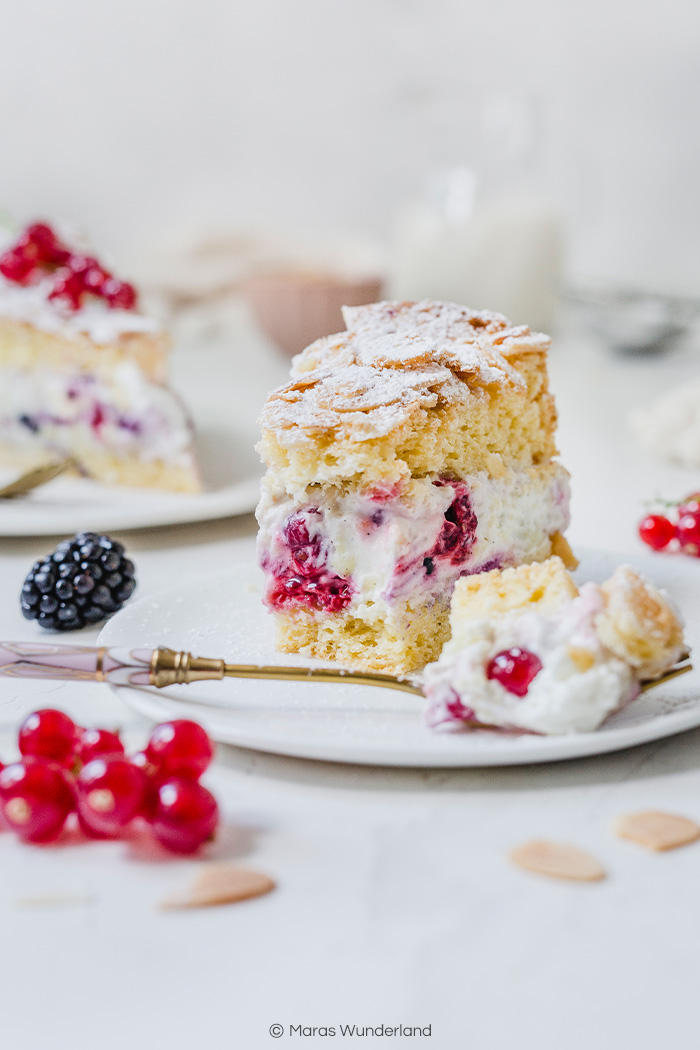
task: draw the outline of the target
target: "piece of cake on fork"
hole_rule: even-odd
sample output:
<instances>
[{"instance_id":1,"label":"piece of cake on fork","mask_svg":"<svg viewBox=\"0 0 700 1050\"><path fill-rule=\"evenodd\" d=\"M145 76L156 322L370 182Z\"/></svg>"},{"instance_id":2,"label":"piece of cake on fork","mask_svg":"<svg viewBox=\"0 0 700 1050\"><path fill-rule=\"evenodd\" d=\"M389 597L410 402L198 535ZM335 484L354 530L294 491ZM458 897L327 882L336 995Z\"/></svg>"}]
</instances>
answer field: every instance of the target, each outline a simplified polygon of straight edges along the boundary
<instances>
[{"instance_id":1,"label":"piece of cake on fork","mask_svg":"<svg viewBox=\"0 0 700 1050\"><path fill-rule=\"evenodd\" d=\"M134 287L116 278L80 246L44 223L33 223L18 237L0 229L0 464L24 470L52 457L72 456L88 476L102 482L194 492L202 487L192 448L193 427L182 404L166 383L169 340L158 321L140 312Z\"/></svg>"},{"instance_id":2,"label":"piece of cake on fork","mask_svg":"<svg viewBox=\"0 0 700 1050\"><path fill-rule=\"evenodd\" d=\"M428 724L436 728L468 729L477 724L554 735L591 731L638 694L643 681L656 679L675 664L685 651L682 620L672 603L634 568L621 565L604 584L586 583L579 589L559 558L554 557L543 563L491 571L456 583L452 600L450 637L437 661L424 669Z\"/></svg>"},{"instance_id":3,"label":"piece of cake on fork","mask_svg":"<svg viewBox=\"0 0 700 1050\"><path fill-rule=\"evenodd\" d=\"M450 596L459 576L547 558L554 552L572 558L563 534L568 524L568 474L555 458L556 407L548 390L546 360L550 338L513 325L500 315L432 301L379 303L344 310L347 331L317 341L294 359L291 382L270 395L262 415L261 454L268 468L258 509L260 562L265 574L265 601L277 619L278 648L361 667L402 673L435 658L447 636Z\"/></svg>"}]
</instances>

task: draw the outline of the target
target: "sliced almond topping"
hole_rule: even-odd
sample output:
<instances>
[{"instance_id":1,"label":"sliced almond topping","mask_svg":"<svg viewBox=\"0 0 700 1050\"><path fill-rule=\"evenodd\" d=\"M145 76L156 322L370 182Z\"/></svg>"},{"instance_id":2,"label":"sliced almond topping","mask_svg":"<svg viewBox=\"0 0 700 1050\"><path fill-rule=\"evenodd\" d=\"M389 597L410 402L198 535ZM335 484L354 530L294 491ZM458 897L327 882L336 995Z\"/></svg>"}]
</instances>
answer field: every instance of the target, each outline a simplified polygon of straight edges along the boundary
<instances>
[{"instance_id":1,"label":"sliced almond topping","mask_svg":"<svg viewBox=\"0 0 700 1050\"><path fill-rule=\"evenodd\" d=\"M688 844L700 838L700 825L687 818L657 811L643 811L620 817L615 821L614 830L619 837L633 841L647 848L657 851L672 849Z\"/></svg>"},{"instance_id":2,"label":"sliced almond topping","mask_svg":"<svg viewBox=\"0 0 700 1050\"><path fill-rule=\"evenodd\" d=\"M275 888L275 882L265 874L247 869L221 864L214 864L201 868L187 891L171 896L162 902L161 907L165 909L174 909L211 906L241 901L268 893Z\"/></svg>"},{"instance_id":3,"label":"sliced almond topping","mask_svg":"<svg viewBox=\"0 0 700 1050\"><path fill-rule=\"evenodd\" d=\"M533 840L511 850L510 858L515 864L527 870L555 878L583 881L597 881L606 877L606 872L594 857L575 846L543 840Z\"/></svg>"}]
</instances>

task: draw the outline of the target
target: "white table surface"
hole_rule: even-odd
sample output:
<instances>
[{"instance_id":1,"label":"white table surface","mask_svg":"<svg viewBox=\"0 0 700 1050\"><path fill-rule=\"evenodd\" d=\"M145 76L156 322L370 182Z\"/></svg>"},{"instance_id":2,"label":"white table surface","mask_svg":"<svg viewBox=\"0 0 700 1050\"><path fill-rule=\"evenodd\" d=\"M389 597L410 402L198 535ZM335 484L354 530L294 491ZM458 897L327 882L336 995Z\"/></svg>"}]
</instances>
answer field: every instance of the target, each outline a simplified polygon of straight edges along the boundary
<instances>
[{"instance_id":1,"label":"white table surface","mask_svg":"<svg viewBox=\"0 0 700 1050\"><path fill-rule=\"evenodd\" d=\"M226 827L205 856L229 859L263 870L279 881L276 893L235 906L179 913L159 912L158 902L188 881L199 860L155 860L132 842L80 842L45 849L22 845L8 832L0 834L0 1028L6 1044L22 1050L124 1050L255 1050L279 1046L429 1046L446 1050L557 1050L686 1047L697 1041L700 844L657 857L614 838L609 827L615 815L643 808L665 809L700 819L700 730L618 754L540 767L457 771L382 770L301 761L223 747L206 780L220 800ZM560 446L574 477L572 542L616 548L633 559L642 500L659 491L672 497L699 486L700 474L653 463L637 451L623 424L625 412L679 378L700 372L700 358L689 347L657 360L618 361L590 340L561 337L551 357L561 417ZM253 547L253 518L123 534L138 569L139 595L210 574ZM0 684L0 758L15 756L14 733L23 714L39 706L59 705L83 724L119 725L130 745L144 741L148 726L102 686L4 681ZM551 837L589 848L609 869L608 881L592 885L559 883L523 873L507 861L508 849L530 837ZM20 617L17 594L33 559L53 547L51 539L0 540L0 638L31 639L38 633ZM243 331L231 348L231 363L260 361L254 379L231 378L232 400L253 418L260 385L285 374L285 366ZM432 1025L432 1037L340 1037L339 1024ZM336 1037L289 1035L289 1025L335 1026ZM54 904L29 906L26 899L54 897ZM273 1023L286 1027L282 1039L270 1038ZM700 573L700 564L688 559L688 572Z\"/></svg>"}]
</instances>

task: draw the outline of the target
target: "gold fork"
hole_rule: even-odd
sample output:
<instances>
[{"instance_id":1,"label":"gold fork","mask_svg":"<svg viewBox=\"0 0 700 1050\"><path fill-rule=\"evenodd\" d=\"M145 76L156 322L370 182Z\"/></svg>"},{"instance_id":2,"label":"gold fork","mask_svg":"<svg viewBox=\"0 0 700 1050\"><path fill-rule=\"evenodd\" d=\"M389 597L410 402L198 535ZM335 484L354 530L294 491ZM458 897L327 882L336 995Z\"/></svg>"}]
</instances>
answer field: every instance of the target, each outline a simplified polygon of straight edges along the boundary
<instances>
[{"instance_id":1,"label":"gold fork","mask_svg":"<svg viewBox=\"0 0 700 1050\"><path fill-rule=\"evenodd\" d=\"M11 483L0 489L0 498L12 499L25 494L45 484L60 475L72 469L80 469L76 460L71 457L66 458L48 463L28 471Z\"/></svg>"},{"instance_id":2,"label":"gold fork","mask_svg":"<svg viewBox=\"0 0 700 1050\"><path fill-rule=\"evenodd\" d=\"M272 665L268 666L237 664L227 664L224 660L194 657L189 653L175 651L162 647L153 651L149 665L150 679L149 684L162 688L176 684L187 684L204 680L221 680L225 677L306 682L327 682L383 687L407 692L424 697L424 689L417 680L409 676L328 668L309 668ZM657 678L641 681L641 691L645 692L694 669L686 653L675 665Z\"/></svg>"},{"instance_id":3,"label":"gold fork","mask_svg":"<svg viewBox=\"0 0 700 1050\"><path fill-rule=\"evenodd\" d=\"M42 642L0 642L0 677L53 679L67 681L88 681L107 682L122 686L153 686L159 688L227 678L256 679L318 683L338 683L384 687L424 697L424 690L416 677L330 668L315 668L269 665L230 664L219 658L195 657L191 653L167 648L118 648L65 645ZM689 655L685 654L674 666L656 679L643 681L640 688L645 691L693 670ZM211 702L200 706L222 706Z\"/></svg>"}]
</instances>

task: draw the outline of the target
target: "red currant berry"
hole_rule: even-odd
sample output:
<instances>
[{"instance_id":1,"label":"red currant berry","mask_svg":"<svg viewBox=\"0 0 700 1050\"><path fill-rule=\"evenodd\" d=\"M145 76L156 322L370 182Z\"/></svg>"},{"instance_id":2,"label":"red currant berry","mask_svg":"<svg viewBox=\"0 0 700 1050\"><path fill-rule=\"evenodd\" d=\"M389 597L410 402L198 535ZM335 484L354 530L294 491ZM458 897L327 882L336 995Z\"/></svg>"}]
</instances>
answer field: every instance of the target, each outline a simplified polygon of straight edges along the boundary
<instances>
[{"instance_id":1,"label":"red currant berry","mask_svg":"<svg viewBox=\"0 0 700 1050\"><path fill-rule=\"evenodd\" d=\"M135 752L130 758L130 761L139 768L141 768L148 777L153 777L158 773L157 768L149 759L145 751Z\"/></svg>"},{"instance_id":2,"label":"red currant berry","mask_svg":"<svg viewBox=\"0 0 700 1050\"><path fill-rule=\"evenodd\" d=\"M56 265L65 263L71 255L61 244L52 228L44 223L34 223L27 227L24 236L27 242L34 246L38 260L44 263Z\"/></svg>"},{"instance_id":3,"label":"red currant berry","mask_svg":"<svg viewBox=\"0 0 700 1050\"><path fill-rule=\"evenodd\" d=\"M74 809L75 801L69 777L61 766L47 759L27 757L20 762L4 767L0 773L0 803L6 823L26 842L46 842L58 836L69 813Z\"/></svg>"},{"instance_id":4,"label":"red currant berry","mask_svg":"<svg viewBox=\"0 0 700 1050\"><path fill-rule=\"evenodd\" d=\"M74 312L80 308L82 296L85 290L81 275L72 273L69 269L62 269L57 272L49 297L51 301L58 302Z\"/></svg>"},{"instance_id":5,"label":"red currant berry","mask_svg":"<svg viewBox=\"0 0 700 1050\"><path fill-rule=\"evenodd\" d=\"M124 747L117 733L97 728L88 728L81 731L78 740L76 751L76 757L81 764L86 764L96 757L107 754L124 754Z\"/></svg>"},{"instance_id":6,"label":"red currant berry","mask_svg":"<svg viewBox=\"0 0 700 1050\"><path fill-rule=\"evenodd\" d=\"M680 517L687 513L697 513L700 509L700 492L695 492L688 495L679 505L677 509L679 517Z\"/></svg>"},{"instance_id":7,"label":"red currant berry","mask_svg":"<svg viewBox=\"0 0 700 1050\"><path fill-rule=\"evenodd\" d=\"M675 529L673 523L666 517L659 515L650 515L643 519L638 528L639 535L643 542L654 550L663 550L675 536Z\"/></svg>"},{"instance_id":8,"label":"red currant berry","mask_svg":"<svg viewBox=\"0 0 700 1050\"><path fill-rule=\"evenodd\" d=\"M514 647L495 655L486 667L486 675L488 679L496 680L508 691L519 697L524 697L527 693L531 683L542 668L542 664L537 655L527 650Z\"/></svg>"},{"instance_id":9,"label":"red currant berry","mask_svg":"<svg viewBox=\"0 0 700 1050\"><path fill-rule=\"evenodd\" d=\"M676 536L683 550L696 555L700 552L700 513L686 513L681 516L676 526Z\"/></svg>"},{"instance_id":10,"label":"red currant berry","mask_svg":"<svg viewBox=\"0 0 700 1050\"><path fill-rule=\"evenodd\" d=\"M105 282L109 279L109 274L97 263L85 271L83 275L83 284L86 291L94 295L101 296Z\"/></svg>"},{"instance_id":11,"label":"red currant berry","mask_svg":"<svg viewBox=\"0 0 700 1050\"><path fill-rule=\"evenodd\" d=\"M147 789L147 779L145 773L122 755L109 755L96 758L86 764L79 773L76 783L77 806L81 824L100 835L115 836L133 819L142 812Z\"/></svg>"},{"instance_id":12,"label":"red currant berry","mask_svg":"<svg viewBox=\"0 0 700 1050\"><path fill-rule=\"evenodd\" d=\"M180 777L173 777L163 782L158 788L158 800L152 819L153 834L161 844L172 851L186 853L194 852L202 843L213 836L218 823L218 807L214 796L198 782Z\"/></svg>"},{"instance_id":13,"label":"red currant berry","mask_svg":"<svg viewBox=\"0 0 700 1050\"><path fill-rule=\"evenodd\" d=\"M151 762L145 752L141 751L136 753L129 758L131 762L145 773L147 780L147 789L142 812L144 817L150 821L152 818L156 808L158 800L158 786L163 778L159 776L159 771Z\"/></svg>"},{"instance_id":14,"label":"red currant berry","mask_svg":"<svg viewBox=\"0 0 700 1050\"><path fill-rule=\"evenodd\" d=\"M101 293L107 301L110 307L128 310L135 308L137 300L137 294L135 288L127 282L122 282L110 276L102 286Z\"/></svg>"},{"instance_id":15,"label":"red currant berry","mask_svg":"<svg viewBox=\"0 0 700 1050\"><path fill-rule=\"evenodd\" d=\"M99 268L99 263L95 258L79 254L72 254L68 261L67 266L70 271L82 277L90 270L94 268Z\"/></svg>"},{"instance_id":16,"label":"red currant berry","mask_svg":"<svg viewBox=\"0 0 700 1050\"><path fill-rule=\"evenodd\" d=\"M33 260L27 257L15 248L4 253L0 258L0 272L6 279L15 283L24 284L35 270L35 264Z\"/></svg>"},{"instance_id":17,"label":"red currant berry","mask_svg":"<svg viewBox=\"0 0 700 1050\"><path fill-rule=\"evenodd\" d=\"M69 767L72 763L78 740L78 730L74 722L66 714L56 709L41 709L29 715L20 726L18 737L19 748L22 755L28 755L50 759Z\"/></svg>"},{"instance_id":18,"label":"red currant berry","mask_svg":"<svg viewBox=\"0 0 700 1050\"><path fill-rule=\"evenodd\" d=\"M146 756L157 769L161 776L179 776L198 779L210 764L214 754L214 748L205 730L195 722L184 719L177 719L156 726L151 733L146 749Z\"/></svg>"},{"instance_id":19,"label":"red currant berry","mask_svg":"<svg viewBox=\"0 0 700 1050\"><path fill-rule=\"evenodd\" d=\"M25 231L20 237L16 243L14 250L21 254L25 258L31 261L34 266L39 265L42 261L40 257L41 254L38 246Z\"/></svg>"}]
</instances>

